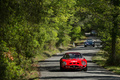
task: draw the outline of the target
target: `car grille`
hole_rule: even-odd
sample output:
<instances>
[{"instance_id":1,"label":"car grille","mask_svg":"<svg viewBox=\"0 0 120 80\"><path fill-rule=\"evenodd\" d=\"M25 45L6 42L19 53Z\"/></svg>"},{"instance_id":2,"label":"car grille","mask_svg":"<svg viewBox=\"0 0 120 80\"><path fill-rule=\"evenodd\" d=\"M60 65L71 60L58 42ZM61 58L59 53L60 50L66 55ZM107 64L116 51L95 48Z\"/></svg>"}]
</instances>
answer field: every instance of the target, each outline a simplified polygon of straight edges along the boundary
<instances>
[{"instance_id":1,"label":"car grille","mask_svg":"<svg viewBox=\"0 0 120 80\"><path fill-rule=\"evenodd\" d=\"M72 65L72 66L69 67L71 68L76 68L80 67L76 65Z\"/></svg>"},{"instance_id":2,"label":"car grille","mask_svg":"<svg viewBox=\"0 0 120 80\"><path fill-rule=\"evenodd\" d=\"M77 62L72 62L74 63L68 63L71 64L81 64Z\"/></svg>"}]
</instances>

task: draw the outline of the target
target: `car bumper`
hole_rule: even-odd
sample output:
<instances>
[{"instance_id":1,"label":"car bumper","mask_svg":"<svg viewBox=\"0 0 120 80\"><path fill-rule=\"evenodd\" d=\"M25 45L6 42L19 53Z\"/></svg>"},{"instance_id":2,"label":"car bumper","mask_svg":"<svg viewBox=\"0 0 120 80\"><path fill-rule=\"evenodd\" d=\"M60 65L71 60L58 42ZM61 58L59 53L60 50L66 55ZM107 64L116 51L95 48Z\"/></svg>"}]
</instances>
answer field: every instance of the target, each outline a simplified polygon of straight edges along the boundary
<instances>
[{"instance_id":1,"label":"car bumper","mask_svg":"<svg viewBox=\"0 0 120 80\"><path fill-rule=\"evenodd\" d=\"M65 65L67 66L62 66L63 69L82 69L86 68L86 65L82 66L84 65Z\"/></svg>"},{"instance_id":2,"label":"car bumper","mask_svg":"<svg viewBox=\"0 0 120 80\"><path fill-rule=\"evenodd\" d=\"M92 46L96 44L94 44L83 44L86 46Z\"/></svg>"}]
</instances>

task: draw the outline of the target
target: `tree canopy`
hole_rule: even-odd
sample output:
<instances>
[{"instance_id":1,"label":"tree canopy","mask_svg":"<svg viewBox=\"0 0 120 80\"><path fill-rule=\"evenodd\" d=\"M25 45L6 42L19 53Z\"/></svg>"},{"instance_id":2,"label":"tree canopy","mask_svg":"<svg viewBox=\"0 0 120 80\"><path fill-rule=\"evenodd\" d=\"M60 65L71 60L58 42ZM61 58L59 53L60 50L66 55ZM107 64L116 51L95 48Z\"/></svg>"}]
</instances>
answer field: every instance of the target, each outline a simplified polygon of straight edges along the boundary
<instances>
[{"instance_id":1,"label":"tree canopy","mask_svg":"<svg viewBox=\"0 0 120 80\"><path fill-rule=\"evenodd\" d=\"M114 58L114 61L117 61L120 57L119 53L120 37L119 25L120 23L120 1L118 0L11 0L0 0L0 65L0 72L1 76L0 79L5 80L21 79L25 69L26 69L25 62L31 62L30 60L36 55L45 50L53 50L61 45L66 46L71 42L75 41L76 39L80 39L83 31L91 30L94 29L98 31L98 37L99 35L104 43L105 41L105 45L103 46L104 50L108 52L110 56L109 57L108 62L111 61L111 58Z\"/></svg>"}]
</instances>

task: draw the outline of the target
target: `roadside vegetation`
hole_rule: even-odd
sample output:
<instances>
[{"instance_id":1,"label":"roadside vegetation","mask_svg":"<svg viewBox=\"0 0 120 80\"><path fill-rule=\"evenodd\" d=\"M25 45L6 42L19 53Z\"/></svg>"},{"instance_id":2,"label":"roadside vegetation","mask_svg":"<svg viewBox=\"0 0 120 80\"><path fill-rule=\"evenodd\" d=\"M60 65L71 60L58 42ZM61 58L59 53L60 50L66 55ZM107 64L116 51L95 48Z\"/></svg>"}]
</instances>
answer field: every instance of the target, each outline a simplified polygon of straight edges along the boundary
<instances>
[{"instance_id":1,"label":"roadside vegetation","mask_svg":"<svg viewBox=\"0 0 120 80\"><path fill-rule=\"evenodd\" d=\"M120 46L119 48L120 42L120 25L119 27L120 21L120 4L119 0L87 0L34 0L0 0L0 80L15 80L28 79L27 74L31 73L32 75L31 70L34 70L33 67L38 65L33 64L39 59L43 59L49 57L55 53L61 51L69 44L73 44L73 42L78 45L80 45L78 41L75 40L80 40L83 38L84 32L90 31L94 29L98 32L98 36L100 37L103 42L103 50L107 52L109 55L107 59L107 65L114 65L119 66L120 62Z\"/></svg>"},{"instance_id":2,"label":"roadside vegetation","mask_svg":"<svg viewBox=\"0 0 120 80\"><path fill-rule=\"evenodd\" d=\"M85 13L77 7L77 3L76 0L54 0L56 1L50 0L4 0L0 0L0 50L0 79L3 80L16 80L27 79L29 78L28 73L30 76L35 72L33 71L31 74L31 70L34 70L34 66L38 66L37 65L33 63L36 62L38 58L43 59L49 57L57 52L58 52L64 49L64 47L68 46L68 44L72 43L76 40L78 39L79 40L83 34L81 31L82 30L81 25L78 24L79 20L81 20L80 16L78 12Z\"/></svg>"},{"instance_id":3,"label":"roadside vegetation","mask_svg":"<svg viewBox=\"0 0 120 80\"><path fill-rule=\"evenodd\" d=\"M93 62L94 62L103 67L110 71L111 71L115 73L120 74L120 66L119 65L115 66L117 65L112 65L110 66L106 64L107 62L107 60L109 56L107 52L100 50L97 54L92 57ZM116 64L117 64L117 63L116 62Z\"/></svg>"}]
</instances>

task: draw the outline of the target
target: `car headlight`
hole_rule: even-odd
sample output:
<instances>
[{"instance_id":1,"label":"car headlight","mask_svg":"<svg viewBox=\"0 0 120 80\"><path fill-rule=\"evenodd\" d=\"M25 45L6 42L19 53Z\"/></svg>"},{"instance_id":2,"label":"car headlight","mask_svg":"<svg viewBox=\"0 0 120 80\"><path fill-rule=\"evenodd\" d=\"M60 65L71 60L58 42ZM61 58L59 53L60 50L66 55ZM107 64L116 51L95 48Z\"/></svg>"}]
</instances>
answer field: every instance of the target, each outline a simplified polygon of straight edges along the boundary
<instances>
[{"instance_id":1,"label":"car headlight","mask_svg":"<svg viewBox=\"0 0 120 80\"><path fill-rule=\"evenodd\" d=\"M82 65L86 65L86 62L84 61L82 61Z\"/></svg>"},{"instance_id":2,"label":"car headlight","mask_svg":"<svg viewBox=\"0 0 120 80\"><path fill-rule=\"evenodd\" d=\"M64 66L68 64L66 62L62 62L63 67Z\"/></svg>"}]
</instances>

